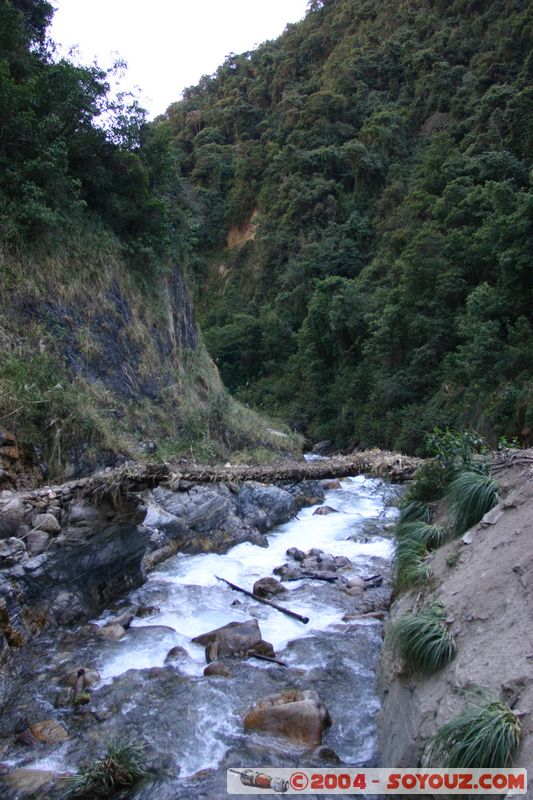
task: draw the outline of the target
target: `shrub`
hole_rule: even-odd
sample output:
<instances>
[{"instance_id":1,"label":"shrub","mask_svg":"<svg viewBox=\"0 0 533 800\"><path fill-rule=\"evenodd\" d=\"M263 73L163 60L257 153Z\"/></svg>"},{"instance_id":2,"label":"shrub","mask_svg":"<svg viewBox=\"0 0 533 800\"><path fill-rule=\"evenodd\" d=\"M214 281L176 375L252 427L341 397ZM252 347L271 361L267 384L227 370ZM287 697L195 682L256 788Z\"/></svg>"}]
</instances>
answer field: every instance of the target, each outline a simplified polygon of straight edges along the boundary
<instances>
[{"instance_id":1,"label":"shrub","mask_svg":"<svg viewBox=\"0 0 533 800\"><path fill-rule=\"evenodd\" d=\"M105 756L101 759L97 759L86 769L68 779L69 784L64 794L64 798L111 798L117 791L132 785L146 774L144 745L128 740L113 739L108 741Z\"/></svg>"},{"instance_id":2,"label":"shrub","mask_svg":"<svg viewBox=\"0 0 533 800\"><path fill-rule=\"evenodd\" d=\"M430 576L430 569L425 560L428 553L427 549L423 542L418 538L411 535L403 535L397 539L396 549L394 563L394 577L395 587L397 591L402 591L408 588L422 585L427 582Z\"/></svg>"},{"instance_id":3,"label":"shrub","mask_svg":"<svg viewBox=\"0 0 533 800\"><path fill-rule=\"evenodd\" d=\"M455 641L445 622L445 610L441 604L434 603L428 606L418 613L410 613L403 616L394 623L389 634L394 653L402 659L406 668L415 671L432 674L443 668L454 658L456 651Z\"/></svg>"},{"instance_id":4,"label":"shrub","mask_svg":"<svg viewBox=\"0 0 533 800\"><path fill-rule=\"evenodd\" d=\"M489 475L479 470L466 470L459 473L450 485L447 496L454 521L456 534L460 535L477 523L481 518L499 502L499 488L497 482Z\"/></svg>"},{"instance_id":5,"label":"shrub","mask_svg":"<svg viewBox=\"0 0 533 800\"><path fill-rule=\"evenodd\" d=\"M486 694L483 703L467 710L441 727L431 742L428 751L426 760L429 765L445 768L503 768L512 762L519 748L521 732L519 720L506 704Z\"/></svg>"},{"instance_id":6,"label":"shrub","mask_svg":"<svg viewBox=\"0 0 533 800\"><path fill-rule=\"evenodd\" d=\"M429 460L425 462L416 470L413 483L410 487L406 495L406 501L410 503L413 502L425 503L441 499L444 495L453 477L453 469L443 464L437 460Z\"/></svg>"}]
</instances>

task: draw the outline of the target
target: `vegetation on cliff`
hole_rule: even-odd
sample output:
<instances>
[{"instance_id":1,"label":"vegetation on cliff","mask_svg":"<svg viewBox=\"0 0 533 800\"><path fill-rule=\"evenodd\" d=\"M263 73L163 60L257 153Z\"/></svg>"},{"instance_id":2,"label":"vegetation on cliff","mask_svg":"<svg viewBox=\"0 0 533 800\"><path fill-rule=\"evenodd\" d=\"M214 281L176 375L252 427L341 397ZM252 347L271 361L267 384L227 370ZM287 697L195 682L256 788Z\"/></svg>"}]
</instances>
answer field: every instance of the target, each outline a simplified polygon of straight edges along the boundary
<instances>
[{"instance_id":1,"label":"vegetation on cliff","mask_svg":"<svg viewBox=\"0 0 533 800\"><path fill-rule=\"evenodd\" d=\"M171 135L184 177L194 189L194 271L202 329L227 385L241 398L259 408L282 413L315 437L412 450L422 445L425 434L435 426L474 427L495 443L500 435L528 437L531 426L531 306L533 107L533 8L526 0L431 0L311 0L306 18L252 52L230 56L214 75L204 77L153 126L153 135Z\"/></svg>"},{"instance_id":2,"label":"vegetation on cliff","mask_svg":"<svg viewBox=\"0 0 533 800\"><path fill-rule=\"evenodd\" d=\"M205 460L226 459L233 450L258 459L295 446L295 439L272 435L265 421L230 399L202 343L183 273L193 242L192 207L180 174L179 161L165 128L148 126L134 98L113 95L109 88L112 72L58 58L46 34L53 7L45 0L0 0L0 429L14 433L19 445L0 452L0 484L16 480L18 454L38 467L41 477L52 478L89 470L102 463L114 464L117 456L163 458L184 454Z\"/></svg>"}]
</instances>

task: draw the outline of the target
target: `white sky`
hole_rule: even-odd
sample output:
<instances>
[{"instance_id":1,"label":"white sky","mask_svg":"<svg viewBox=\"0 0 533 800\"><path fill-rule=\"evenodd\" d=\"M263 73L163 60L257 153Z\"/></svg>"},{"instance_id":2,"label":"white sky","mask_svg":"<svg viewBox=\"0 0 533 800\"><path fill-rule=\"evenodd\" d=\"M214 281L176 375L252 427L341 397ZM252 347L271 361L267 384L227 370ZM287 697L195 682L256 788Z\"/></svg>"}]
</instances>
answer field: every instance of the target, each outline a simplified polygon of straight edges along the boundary
<instances>
[{"instance_id":1,"label":"white sky","mask_svg":"<svg viewBox=\"0 0 533 800\"><path fill-rule=\"evenodd\" d=\"M51 38L66 52L73 46L78 46L80 62L89 64L96 60L101 67L110 67L117 55L128 62L128 72L121 86L123 90L139 87L141 104L148 109L151 117L164 112L171 103L179 99L184 88L196 84L202 75L213 73L230 52L241 53L281 34L287 23L297 21L305 16L308 0L54 0L56 11L50 31Z\"/></svg>"}]
</instances>

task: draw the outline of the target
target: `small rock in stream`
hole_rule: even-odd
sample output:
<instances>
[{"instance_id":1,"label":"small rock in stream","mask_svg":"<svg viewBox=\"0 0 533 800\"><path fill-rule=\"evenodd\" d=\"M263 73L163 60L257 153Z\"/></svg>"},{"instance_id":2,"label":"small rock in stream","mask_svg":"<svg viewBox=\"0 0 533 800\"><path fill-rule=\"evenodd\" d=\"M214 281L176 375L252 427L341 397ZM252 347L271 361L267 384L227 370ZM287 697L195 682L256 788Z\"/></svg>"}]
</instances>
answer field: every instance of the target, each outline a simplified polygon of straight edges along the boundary
<instances>
[{"instance_id":1,"label":"small rock in stream","mask_svg":"<svg viewBox=\"0 0 533 800\"><path fill-rule=\"evenodd\" d=\"M334 514L339 512L338 510L330 506L325 505L319 507L313 512L313 516L318 515L318 516Z\"/></svg>"},{"instance_id":2,"label":"small rock in stream","mask_svg":"<svg viewBox=\"0 0 533 800\"><path fill-rule=\"evenodd\" d=\"M222 677L227 678L231 676L231 671L227 665L219 661L214 661L207 665L204 670L203 674L207 677L211 676L218 677Z\"/></svg>"},{"instance_id":3,"label":"small rock in stream","mask_svg":"<svg viewBox=\"0 0 533 800\"><path fill-rule=\"evenodd\" d=\"M253 594L262 598L266 598L280 594L285 594L287 590L279 581L272 577L264 577L259 579L254 583L253 590Z\"/></svg>"}]
</instances>

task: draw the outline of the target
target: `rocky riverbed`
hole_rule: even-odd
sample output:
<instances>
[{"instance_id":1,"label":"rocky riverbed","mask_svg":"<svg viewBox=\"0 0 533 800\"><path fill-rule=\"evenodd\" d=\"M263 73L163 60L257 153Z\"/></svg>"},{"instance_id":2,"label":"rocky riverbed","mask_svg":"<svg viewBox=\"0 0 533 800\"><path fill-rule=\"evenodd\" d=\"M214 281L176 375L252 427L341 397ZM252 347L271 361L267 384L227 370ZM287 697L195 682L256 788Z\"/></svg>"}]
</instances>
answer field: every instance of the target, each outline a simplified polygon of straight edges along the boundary
<instances>
[{"instance_id":1,"label":"rocky riverbed","mask_svg":"<svg viewBox=\"0 0 533 800\"><path fill-rule=\"evenodd\" d=\"M147 491L128 509L75 503L55 516L60 526L49 538L37 570L26 567L35 557L26 546L3 571L2 598L21 611L19 623L9 614L10 629L21 632L20 650L6 636L2 715L0 719L0 759L4 764L3 797L60 797L60 774L74 770L102 754L105 741L116 736L132 738L146 745L149 775L132 796L140 798L225 797L225 771L228 766L376 764L378 759L375 718L380 705L373 684L390 588L391 522L399 489L379 480L360 477L339 482L306 482L284 488L257 484L195 486ZM311 620L306 624L239 593L217 580L218 575L251 591L258 581L257 593ZM4 507L16 522L16 496L3 496ZM113 594L95 590L106 572ZM45 610L39 627L27 625L39 607ZM87 549L81 570L74 541ZM130 585L124 586L123 564L128 567ZM20 542L28 539L19 527Z\"/></svg>"}]
</instances>

